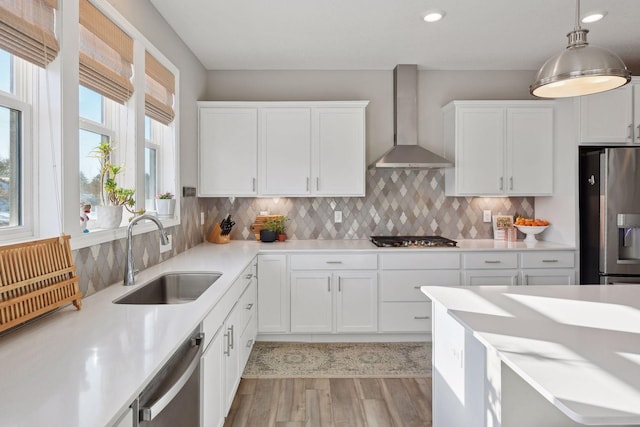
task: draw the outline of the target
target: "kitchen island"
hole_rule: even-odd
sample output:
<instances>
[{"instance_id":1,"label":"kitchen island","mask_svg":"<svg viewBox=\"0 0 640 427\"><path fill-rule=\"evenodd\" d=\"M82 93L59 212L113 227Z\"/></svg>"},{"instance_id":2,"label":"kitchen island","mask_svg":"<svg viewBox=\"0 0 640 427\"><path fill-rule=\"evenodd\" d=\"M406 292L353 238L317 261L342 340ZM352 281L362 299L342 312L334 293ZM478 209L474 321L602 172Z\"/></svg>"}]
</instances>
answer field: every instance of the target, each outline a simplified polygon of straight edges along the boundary
<instances>
[{"instance_id":1,"label":"kitchen island","mask_svg":"<svg viewBox=\"0 0 640 427\"><path fill-rule=\"evenodd\" d=\"M421 289L433 302L433 423L434 427L459 426L483 426L520 427L597 425L601 426L640 425L640 285L596 286L443 287L426 286Z\"/></svg>"}]
</instances>

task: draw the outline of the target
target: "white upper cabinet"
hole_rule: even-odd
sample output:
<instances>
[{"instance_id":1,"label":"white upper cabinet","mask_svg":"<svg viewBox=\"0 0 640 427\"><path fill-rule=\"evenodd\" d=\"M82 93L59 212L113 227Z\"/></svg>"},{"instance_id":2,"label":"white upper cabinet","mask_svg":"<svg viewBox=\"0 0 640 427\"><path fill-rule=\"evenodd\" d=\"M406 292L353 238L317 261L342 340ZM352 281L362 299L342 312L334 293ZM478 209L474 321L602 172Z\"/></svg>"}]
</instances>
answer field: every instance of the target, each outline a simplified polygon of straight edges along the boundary
<instances>
[{"instance_id":1,"label":"white upper cabinet","mask_svg":"<svg viewBox=\"0 0 640 427\"><path fill-rule=\"evenodd\" d=\"M198 196L251 196L257 194L257 163L258 141L257 129L258 117L256 108L199 108L199 133Z\"/></svg>"},{"instance_id":2,"label":"white upper cabinet","mask_svg":"<svg viewBox=\"0 0 640 427\"><path fill-rule=\"evenodd\" d=\"M618 89L580 97L579 101L580 109L580 143L587 144L640 144L640 80L636 79L630 83Z\"/></svg>"},{"instance_id":3,"label":"white upper cabinet","mask_svg":"<svg viewBox=\"0 0 640 427\"><path fill-rule=\"evenodd\" d=\"M260 113L260 134L261 142L259 147L261 168L260 179L260 194L265 195L310 195L311 181L311 108L261 108Z\"/></svg>"},{"instance_id":4,"label":"white upper cabinet","mask_svg":"<svg viewBox=\"0 0 640 427\"><path fill-rule=\"evenodd\" d=\"M313 193L320 196L365 196L365 175L366 171L365 144L365 113L364 108L314 108L313 113L313 157L312 170L315 179Z\"/></svg>"},{"instance_id":5,"label":"white upper cabinet","mask_svg":"<svg viewBox=\"0 0 640 427\"><path fill-rule=\"evenodd\" d=\"M199 102L200 120L199 144L200 148L199 196L364 196L366 167L365 148L365 111L368 101L338 101L334 102ZM212 162L210 157L221 156ZM249 117L252 111L253 122ZM249 141L250 134L254 140Z\"/></svg>"},{"instance_id":6,"label":"white upper cabinet","mask_svg":"<svg viewBox=\"0 0 640 427\"><path fill-rule=\"evenodd\" d=\"M553 183L554 105L553 101L454 101L443 108L444 120L445 157L454 159L455 165L445 170L445 195L450 196L528 196L551 195L553 191Z\"/></svg>"}]
</instances>

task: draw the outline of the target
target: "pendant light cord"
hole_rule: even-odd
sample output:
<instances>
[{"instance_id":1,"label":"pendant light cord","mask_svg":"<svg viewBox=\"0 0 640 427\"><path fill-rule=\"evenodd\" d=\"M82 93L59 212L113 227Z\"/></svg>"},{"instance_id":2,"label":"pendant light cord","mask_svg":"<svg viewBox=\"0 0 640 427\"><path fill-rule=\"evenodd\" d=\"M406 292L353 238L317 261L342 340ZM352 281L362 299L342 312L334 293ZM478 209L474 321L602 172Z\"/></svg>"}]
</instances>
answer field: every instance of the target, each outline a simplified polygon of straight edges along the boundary
<instances>
[{"instance_id":1,"label":"pendant light cord","mask_svg":"<svg viewBox=\"0 0 640 427\"><path fill-rule=\"evenodd\" d=\"M576 19L574 31L576 31L581 30L580 19L580 0L576 0Z\"/></svg>"}]
</instances>

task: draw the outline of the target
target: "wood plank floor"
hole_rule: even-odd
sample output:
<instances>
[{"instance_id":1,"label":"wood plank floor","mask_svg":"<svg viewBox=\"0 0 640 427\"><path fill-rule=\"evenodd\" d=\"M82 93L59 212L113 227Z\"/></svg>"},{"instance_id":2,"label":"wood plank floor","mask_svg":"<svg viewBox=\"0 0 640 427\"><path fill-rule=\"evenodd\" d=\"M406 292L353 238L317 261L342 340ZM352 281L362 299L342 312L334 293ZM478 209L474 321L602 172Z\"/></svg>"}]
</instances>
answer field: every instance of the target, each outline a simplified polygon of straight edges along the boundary
<instances>
[{"instance_id":1,"label":"wood plank floor","mask_svg":"<svg viewBox=\"0 0 640 427\"><path fill-rule=\"evenodd\" d=\"M431 378L376 379L350 378L328 379L287 379L242 379L228 416L225 422L225 427L419 427L431 427Z\"/></svg>"}]
</instances>

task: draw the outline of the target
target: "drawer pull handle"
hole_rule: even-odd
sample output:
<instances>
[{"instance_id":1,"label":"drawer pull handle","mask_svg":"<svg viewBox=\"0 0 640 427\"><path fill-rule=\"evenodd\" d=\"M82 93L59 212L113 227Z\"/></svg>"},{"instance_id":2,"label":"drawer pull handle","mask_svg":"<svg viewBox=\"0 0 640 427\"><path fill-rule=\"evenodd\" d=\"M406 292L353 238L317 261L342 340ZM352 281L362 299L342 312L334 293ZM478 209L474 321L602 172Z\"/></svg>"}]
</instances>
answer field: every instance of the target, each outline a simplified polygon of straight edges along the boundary
<instances>
[{"instance_id":1,"label":"drawer pull handle","mask_svg":"<svg viewBox=\"0 0 640 427\"><path fill-rule=\"evenodd\" d=\"M246 347L249 348L253 345L253 341L255 340L251 339L249 340L248 341Z\"/></svg>"},{"instance_id":2,"label":"drawer pull handle","mask_svg":"<svg viewBox=\"0 0 640 427\"><path fill-rule=\"evenodd\" d=\"M254 274L247 274L246 276L245 274L245 279L252 279L253 275Z\"/></svg>"},{"instance_id":3,"label":"drawer pull handle","mask_svg":"<svg viewBox=\"0 0 640 427\"><path fill-rule=\"evenodd\" d=\"M415 289L420 291L421 290L421 286L414 286L414 290Z\"/></svg>"},{"instance_id":4,"label":"drawer pull handle","mask_svg":"<svg viewBox=\"0 0 640 427\"><path fill-rule=\"evenodd\" d=\"M498 264L502 262L498 260L497 260L485 260L484 263L489 264Z\"/></svg>"},{"instance_id":5,"label":"drawer pull handle","mask_svg":"<svg viewBox=\"0 0 640 427\"><path fill-rule=\"evenodd\" d=\"M247 310L251 310L254 305L254 303L250 303L244 308Z\"/></svg>"},{"instance_id":6,"label":"drawer pull handle","mask_svg":"<svg viewBox=\"0 0 640 427\"><path fill-rule=\"evenodd\" d=\"M326 261L327 264L342 264L342 261Z\"/></svg>"},{"instance_id":7,"label":"drawer pull handle","mask_svg":"<svg viewBox=\"0 0 640 427\"><path fill-rule=\"evenodd\" d=\"M430 319L430 316L414 316L414 319L419 320L423 320Z\"/></svg>"},{"instance_id":8,"label":"drawer pull handle","mask_svg":"<svg viewBox=\"0 0 640 427\"><path fill-rule=\"evenodd\" d=\"M329 277L327 278L328 288L328 292L331 292L331 278Z\"/></svg>"},{"instance_id":9,"label":"drawer pull handle","mask_svg":"<svg viewBox=\"0 0 640 427\"><path fill-rule=\"evenodd\" d=\"M545 263L554 263L559 261L556 259L543 259L542 262Z\"/></svg>"}]
</instances>

